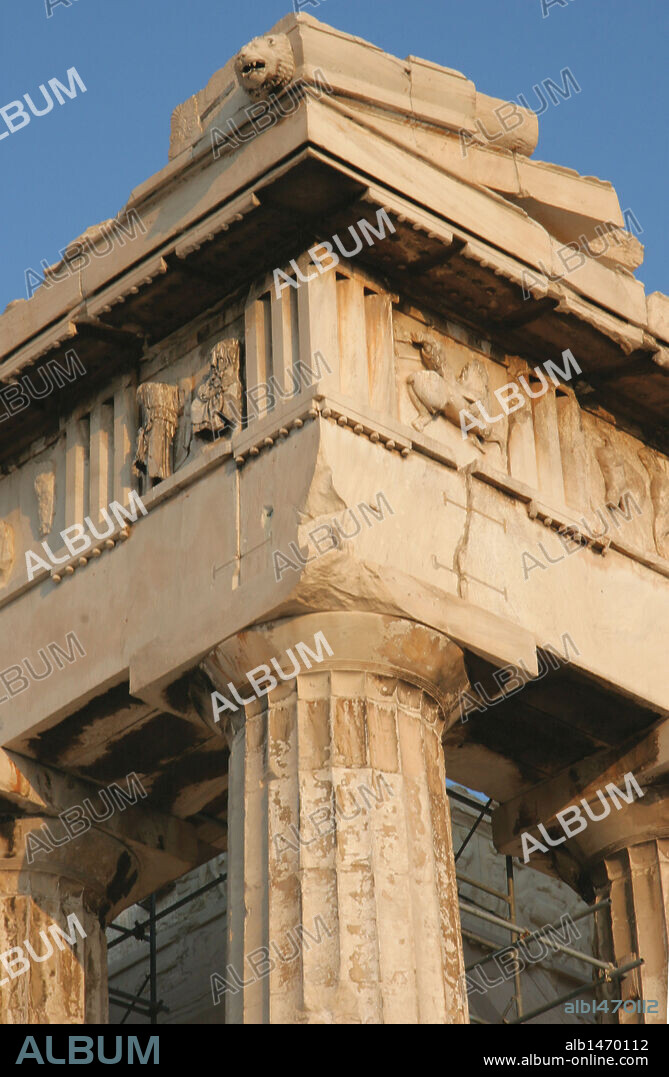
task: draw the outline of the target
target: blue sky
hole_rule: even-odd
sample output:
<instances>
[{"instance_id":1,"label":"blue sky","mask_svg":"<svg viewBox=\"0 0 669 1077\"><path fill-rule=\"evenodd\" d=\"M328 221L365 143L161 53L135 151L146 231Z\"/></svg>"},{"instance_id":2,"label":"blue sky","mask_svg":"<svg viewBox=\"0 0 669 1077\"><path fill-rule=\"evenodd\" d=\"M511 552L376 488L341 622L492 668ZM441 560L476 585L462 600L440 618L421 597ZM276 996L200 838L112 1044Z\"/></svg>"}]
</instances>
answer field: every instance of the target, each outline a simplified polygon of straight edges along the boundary
<instances>
[{"instance_id":1,"label":"blue sky","mask_svg":"<svg viewBox=\"0 0 669 1077\"><path fill-rule=\"evenodd\" d=\"M133 188L167 162L171 109L201 87L249 39L265 31L291 8L291 0L257 0L243 5L224 0L80 0L57 4L48 19L44 0L4 0L0 14L0 106L30 93L40 105L39 85L75 66L88 91L0 141L1 213L0 311L13 298L25 297L25 268L56 261L60 249L91 225L117 213ZM522 94L536 107L532 86L549 77L560 85L560 71L568 66L582 90L539 117L540 139L534 158L557 163L613 182L623 209L630 207L643 228L644 263L636 273L648 290L669 292L666 102L669 67L666 56L669 4L664 0L565 0L552 3L547 17L542 17L542 0L415 0L409 5L392 0L326 0L304 10L340 29L364 38L401 57L413 54L464 72L482 92L511 100Z\"/></svg>"}]
</instances>

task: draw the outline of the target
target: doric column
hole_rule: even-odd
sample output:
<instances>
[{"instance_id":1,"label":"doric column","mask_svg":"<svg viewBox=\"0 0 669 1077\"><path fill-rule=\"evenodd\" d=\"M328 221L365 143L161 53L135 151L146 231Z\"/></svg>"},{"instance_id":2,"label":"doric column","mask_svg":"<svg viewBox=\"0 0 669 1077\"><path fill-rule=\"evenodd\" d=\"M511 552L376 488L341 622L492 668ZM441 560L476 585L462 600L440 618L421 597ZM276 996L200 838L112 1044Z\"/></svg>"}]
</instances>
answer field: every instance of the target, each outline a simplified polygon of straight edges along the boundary
<instances>
[{"instance_id":1,"label":"doric column","mask_svg":"<svg viewBox=\"0 0 669 1077\"><path fill-rule=\"evenodd\" d=\"M0 1024L105 1023L108 1018L105 924L123 909L216 854L217 849L201 841L191 824L153 810L147 803L149 795L135 773L118 783L110 783L106 790L8 751L0 751L0 797L3 815L0 824Z\"/></svg>"},{"instance_id":2,"label":"doric column","mask_svg":"<svg viewBox=\"0 0 669 1077\"><path fill-rule=\"evenodd\" d=\"M461 650L445 636L416 623L373 614L349 612L309 615L255 627L221 644L203 666L216 690L219 725L230 742L228 827L229 885L228 967L219 984L229 1023L466 1023L466 1004L456 987L463 965L458 906L441 740L444 718L466 681Z\"/></svg>"},{"instance_id":3,"label":"doric column","mask_svg":"<svg viewBox=\"0 0 669 1077\"><path fill-rule=\"evenodd\" d=\"M609 997L625 1001L617 1011L618 1022L625 1024L666 1024L668 1015L667 982L669 963L669 837L629 845L607 856L591 874L597 898L607 897L611 899L610 913L605 917L597 917L596 926L599 952L606 958L614 960L619 967L628 963L636 955L643 958L643 965L632 971L607 992ZM669 817L669 800L665 800L664 807ZM635 1012L652 1008L653 1012Z\"/></svg>"},{"instance_id":4,"label":"doric column","mask_svg":"<svg viewBox=\"0 0 669 1077\"><path fill-rule=\"evenodd\" d=\"M586 901L610 899L610 907L596 915L595 924L598 956L621 968L641 958L644 964L602 988L601 1000L608 1000L608 1010L597 1011L602 1023L646 1024L667 1023L669 951L669 720L653 727L644 737L585 759L497 809L493 821L493 833L497 850L512 855L529 855L529 864L543 863L577 890ZM535 839L544 847L536 852Z\"/></svg>"},{"instance_id":5,"label":"doric column","mask_svg":"<svg viewBox=\"0 0 669 1077\"><path fill-rule=\"evenodd\" d=\"M102 911L110 906L108 890L114 887L114 865L125 860L132 871L134 864L119 842L99 833L92 840L88 834L51 851L48 856L37 858L28 866L26 859L26 835L54 822L52 818L16 818L3 824L0 833L0 1007L0 1024L106 1023L108 1019L106 949Z\"/></svg>"}]
</instances>

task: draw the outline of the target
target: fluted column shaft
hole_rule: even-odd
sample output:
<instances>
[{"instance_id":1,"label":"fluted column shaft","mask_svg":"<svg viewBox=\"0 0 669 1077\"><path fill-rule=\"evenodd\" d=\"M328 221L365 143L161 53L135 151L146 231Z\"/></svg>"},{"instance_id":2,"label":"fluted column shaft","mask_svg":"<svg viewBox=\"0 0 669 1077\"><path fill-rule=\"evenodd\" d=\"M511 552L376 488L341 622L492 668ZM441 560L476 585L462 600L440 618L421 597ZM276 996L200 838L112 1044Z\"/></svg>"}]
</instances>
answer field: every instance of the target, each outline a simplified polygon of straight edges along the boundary
<instances>
[{"instance_id":1,"label":"fluted column shaft","mask_svg":"<svg viewBox=\"0 0 669 1077\"><path fill-rule=\"evenodd\" d=\"M287 671L292 667L278 645L285 640L309 640L309 626L322 629L332 648L333 656L285 681L227 723L231 751L229 786L229 917L226 1021L236 1023L450 1023L467 1021L466 1007L456 985L463 970L456 885L441 740L444 693L456 695L464 679L461 653L450 640L420 625L366 614L327 614L280 623L280 630L252 630ZM251 660L249 634L245 633L236 668ZM219 656L230 672L231 649Z\"/></svg>"},{"instance_id":2,"label":"fluted column shaft","mask_svg":"<svg viewBox=\"0 0 669 1077\"><path fill-rule=\"evenodd\" d=\"M0 872L0 1021L5 1024L107 1023L106 941L97 917L85 907L81 893L54 875L30 874L22 879L17 872Z\"/></svg>"},{"instance_id":3,"label":"fluted column shaft","mask_svg":"<svg viewBox=\"0 0 669 1077\"><path fill-rule=\"evenodd\" d=\"M72 843L28 865L25 856L25 837L46 820L34 817L29 820L18 818L3 824L0 866L0 1024L105 1023L108 1019L106 942L99 912L105 897L103 881L96 878L96 866L111 880L113 873L106 875L111 853L109 840L102 837L96 849L84 836L78 848Z\"/></svg>"},{"instance_id":4,"label":"fluted column shaft","mask_svg":"<svg viewBox=\"0 0 669 1077\"><path fill-rule=\"evenodd\" d=\"M600 952L621 967L638 954L645 962L621 980L616 982L608 992L609 997L627 1002L627 1006L617 1008L617 1022L625 1024L667 1024L667 970L669 966L669 838L660 838L631 845L608 856L598 871L598 897L609 896L611 901L610 917L597 917L597 938ZM648 1006L651 1002L657 1004L651 1013Z\"/></svg>"}]
</instances>

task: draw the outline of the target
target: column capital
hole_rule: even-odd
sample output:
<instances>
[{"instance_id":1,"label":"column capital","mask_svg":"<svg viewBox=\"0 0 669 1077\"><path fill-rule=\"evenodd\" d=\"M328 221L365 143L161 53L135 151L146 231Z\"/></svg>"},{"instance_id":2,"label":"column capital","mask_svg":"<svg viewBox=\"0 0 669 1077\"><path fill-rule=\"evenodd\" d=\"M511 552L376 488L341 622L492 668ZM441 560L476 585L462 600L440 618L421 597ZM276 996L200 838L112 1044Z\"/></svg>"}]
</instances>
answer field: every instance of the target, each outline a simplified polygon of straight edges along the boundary
<instances>
[{"instance_id":1,"label":"column capital","mask_svg":"<svg viewBox=\"0 0 669 1077\"><path fill-rule=\"evenodd\" d=\"M12 752L0 750L0 796L3 818L0 833L0 1023L102 1023L108 1019L104 926L114 915L218 851L201 841L188 823L146 807L143 799L149 795L134 772L116 782L104 787L69 775Z\"/></svg>"},{"instance_id":2,"label":"column capital","mask_svg":"<svg viewBox=\"0 0 669 1077\"><path fill-rule=\"evenodd\" d=\"M179 875L221 851L201 840L190 823L155 810L139 777L134 772L104 786L72 776L7 750L0 750L0 794L5 822L0 831L0 871L58 876L85 891L89 903L103 919L111 917Z\"/></svg>"},{"instance_id":3,"label":"column capital","mask_svg":"<svg viewBox=\"0 0 669 1077\"><path fill-rule=\"evenodd\" d=\"M80 893L86 906L102 920L109 919L112 911L132 903L130 897L141 871L141 862L135 850L117 837L92 828L71 840L56 817L44 816L17 817L4 824L0 838L0 877L14 875L13 883L0 882L0 887L6 892L33 894L43 888L39 880L49 878L48 890L55 885Z\"/></svg>"},{"instance_id":4,"label":"column capital","mask_svg":"<svg viewBox=\"0 0 669 1077\"><path fill-rule=\"evenodd\" d=\"M555 873L589 901L610 898L610 912L598 915L595 924L600 954L622 966L639 957L644 963L616 982L609 995L633 1003L631 1013L621 1009L607 1021L627 1024L664 1023L667 1003L667 963L669 959L669 720L664 720L642 736L573 764L556 776L498 807L493 817L493 836L497 850L512 855L522 855L532 866Z\"/></svg>"},{"instance_id":5,"label":"column capital","mask_svg":"<svg viewBox=\"0 0 669 1077\"><path fill-rule=\"evenodd\" d=\"M304 671L313 674L337 671L369 673L392 679L398 679L424 691L441 709L440 721L448 714L453 722L457 719L456 700L468 683L463 650L445 634L418 622L398 617L363 611L332 611L299 615L254 626L223 641L210 653L200 668L219 694L230 700L235 710L225 711L228 738L244 718L234 693L246 703L246 714L252 713L266 695L287 690L285 683ZM206 722L216 729L211 701L205 698L200 686L195 695L199 698L198 707ZM259 682L263 677L262 667L266 667L270 676L256 691L249 674ZM289 677L281 678L276 663Z\"/></svg>"},{"instance_id":6,"label":"column capital","mask_svg":"<svg viewBox=\"0 0 669 1077\"><path fill-rule=\"evenodd\" d=\"M523 856L522 835L527 832L543 841L536 828L541 823L554 840L566 836L558 813L568 813L572 806L578 808L588 825L568 836L568 840L551 850L560 875L578 889L577 876L589 872L606 857L620 850L646 841L669 838L669 719L655 726L643 736L598 753L568 767L552 778L524 792L501 805L493 815L493 836L497 850L508 855ZM609 786L629 791L627 801L606 792ZM596 818L591 817L583 802L589 806ZM630 774L641 793L632 784Z\"/></svg>"}]
</instances>

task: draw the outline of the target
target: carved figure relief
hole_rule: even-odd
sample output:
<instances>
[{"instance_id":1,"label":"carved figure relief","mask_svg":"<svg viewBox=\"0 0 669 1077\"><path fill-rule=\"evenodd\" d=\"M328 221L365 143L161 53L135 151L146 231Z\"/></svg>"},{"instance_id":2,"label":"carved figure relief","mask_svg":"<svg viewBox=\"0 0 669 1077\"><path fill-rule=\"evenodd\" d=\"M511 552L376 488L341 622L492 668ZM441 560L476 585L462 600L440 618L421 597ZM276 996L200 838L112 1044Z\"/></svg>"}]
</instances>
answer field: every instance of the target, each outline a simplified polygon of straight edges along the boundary
<instances>
[{"instance_id":1,"label":"carved figure relief","mask_svg":"<svg viewBox=\"0 0 669 1077\"><path fill-rule=\"evenodd\" d=\"M646 498L646 485L642 475L630 462L622 451L616 446L608 433L601 431L594 451L605 485L605 502L607 506L624 508L623 496L629 491L640 503Z\"/></svg>"},{"instance_id":2,"label":"carved figure relief","mask_svg":"<svg viewBox=\"0 0 669 1077\"><path fill-rule=\"evenodd\" d=\"M642 462L650 478L650 495L654 512L653 532L655 543L659 556L669 559L669 479L664 461L650 450L644 447L639 454Z\"/></svg>"},{"instance_id":3,"label":"carved figure relief","mask_svg":"<svg viewBox=\"0 0 669 1077\"><path fill-rule=\"evenodd\" d=\"M134 473L146 475L153 485L173 474L172 461L172 445L177 429L179 416L183 406L182 394L177 386L154 382L147 382L137 388L137 400L140 410L140 426L134 464Z\"/></svg>"},{"instance_id":4,"label":"carved figure relief","mask_svg":"<svg viewBox=\"0 0 669 1077\"><path fill-rule=\"evenodd\" d=\"M4 521L0 520L0 586L4 586L9 578L14 562L14 532L12 527Z\"/></svg>"},{"instance_id":5,"label":"carved figure relief","mask_svg":"<svg viewBox=\"0 0 669 1077\"><path fill-rule=\"evenodd\" d=\"M48 470L37 475L34 481L34 487L37 501L39 524L39 532L41 537L48 535L52 528L55 510L55 475L53 470Z\"/></svg>"},{"instance_id":6,"label":"carved figure relief","mask_svg":"<svg viewBox=\"0 0 669 1077\"><path fill-rule=\"evenodd\" d=\"M295 69L295 61L289 40L286 34L274 34L255 38L240 50L235 60L235 69L242 85L253 99L268 97L271 92L284 88L292 80Z\"/></svg>"},{"instance_id":7,"label":"carved figure relief","mask_svg":"<svg viewBox=\"0 0 669 1077\"><path fill-rule=\"evenodd\" d=\"M190 407L193 434L206 438L214 438L227 428L233 428L238 425L241 414L241 386L239 374L240 352L239 340L235 338L228 338L217 343L211 350L209 372L199 387Z\"/></svg>"},{"instance_id":8,"label":"carved figure relief","mask_svg":"<svg viewBox=\"0 0 669 1077\"><path fill-rule=\"evenodd\" d=\"M435 338L419 333L411 333L412 344L419 348L423 364L429 369L410 375L407 380L410 396L419 413L413 424L417 430L422 430L435 415L441 415L460 430L460 412L479 400L484 406L487 414L491 416L494 403L485 366L480 360L474 359L467 363L457 376L448 362L445 348ZM502 423L482 425L471 433L478 442L496 442L504 452L508 424L506 420Z\"/></svg>"}]
</instances>

